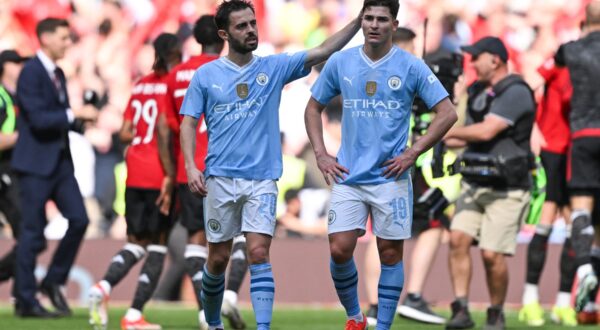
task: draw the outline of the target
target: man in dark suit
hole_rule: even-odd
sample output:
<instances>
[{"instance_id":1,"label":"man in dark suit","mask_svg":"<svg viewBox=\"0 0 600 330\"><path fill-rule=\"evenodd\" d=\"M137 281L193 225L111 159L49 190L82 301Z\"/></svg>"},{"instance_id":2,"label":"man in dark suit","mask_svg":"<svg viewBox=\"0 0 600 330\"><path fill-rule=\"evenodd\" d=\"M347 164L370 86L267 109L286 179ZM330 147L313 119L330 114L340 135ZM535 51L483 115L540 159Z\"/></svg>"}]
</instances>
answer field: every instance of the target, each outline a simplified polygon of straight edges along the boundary
<instances>
[{"instance_id":1,"label":"man in dark suit","mask_svg":"<svg viewBox=\"0 0 600 330\"><path fill-rule=\"evenodd\" d=\"M96 112L88 108L82 108L77 115L70 108L63 71L56 65L56 61L62 58L71 42L68 21L60 19L48 18L38 22L36 32L41 48L31 60L27 61L19 77L17 85L17 104L20 110L18 125L19 136L13 152L12 165L18 174L20 183L20 194L22 209L22 221L17 250L16 285L16 315L24 317L51 317L59 315L70 315L71 312L59 288L66 282L88 224L88 220L79 188L74 176L74 170L69 146L68 131L77 128L81 129L83 120L94 120ZM36 298L37 287L34 275L37 254L45 249L46 243L43 232L46 224L45 205L49 199L54 201L64 217L69 221L68 230L56 250L46 276L40 286L40 291L49 297L57 312L51 313L44 309Z\"/></svg>"}]
</instances>

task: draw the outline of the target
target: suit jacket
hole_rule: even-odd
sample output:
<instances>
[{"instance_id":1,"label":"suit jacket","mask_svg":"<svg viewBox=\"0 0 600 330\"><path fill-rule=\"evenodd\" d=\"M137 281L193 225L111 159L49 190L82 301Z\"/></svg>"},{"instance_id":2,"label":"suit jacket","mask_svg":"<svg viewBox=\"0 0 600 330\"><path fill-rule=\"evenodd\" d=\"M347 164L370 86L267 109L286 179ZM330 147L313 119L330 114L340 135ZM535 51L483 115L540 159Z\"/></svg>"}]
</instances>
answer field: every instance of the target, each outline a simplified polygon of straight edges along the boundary
<instances>
[{"instance_id":1,"label":"suit jacket","mask_svg":"<svg viewBox=\"0 0 600 330\"><path fill-rule=\"evenodd\" d=\"M16 96L19 113L17 128L19 135L12 156L12 165L15 170L23 173L44 176L50 176L65 153L69 154L69 146L68 133L70 126L66 111L70 107L66 87L66 80L62 71L57 75L60 81L64 96L62 100L54 82L38 57L34 57L26 62L20 74L17 84Z\"/></svg>"}]
</instances>

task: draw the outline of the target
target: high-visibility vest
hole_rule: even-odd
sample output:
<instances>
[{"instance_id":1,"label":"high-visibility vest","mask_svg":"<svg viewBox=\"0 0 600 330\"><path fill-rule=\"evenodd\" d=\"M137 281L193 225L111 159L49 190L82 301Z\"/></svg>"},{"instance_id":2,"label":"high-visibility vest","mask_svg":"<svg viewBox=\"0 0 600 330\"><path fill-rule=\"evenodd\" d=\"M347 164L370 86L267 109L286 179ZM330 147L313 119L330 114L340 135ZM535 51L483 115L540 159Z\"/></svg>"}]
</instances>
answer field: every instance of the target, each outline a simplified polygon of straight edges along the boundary
<instances>
[{"instance_id":1,"label":"high-visibility vest","mask_svg":"<svg viewBox=\"0 0 600 330\"><path fill-rule=\"evenodd\" d=\"M5 134L13 133L15 131L16 123L16 115L12 98L3 86L0 86L0 106L4 106L6 109L6 118L2 124L0 131Z\"/></svg>"}]
</instances>

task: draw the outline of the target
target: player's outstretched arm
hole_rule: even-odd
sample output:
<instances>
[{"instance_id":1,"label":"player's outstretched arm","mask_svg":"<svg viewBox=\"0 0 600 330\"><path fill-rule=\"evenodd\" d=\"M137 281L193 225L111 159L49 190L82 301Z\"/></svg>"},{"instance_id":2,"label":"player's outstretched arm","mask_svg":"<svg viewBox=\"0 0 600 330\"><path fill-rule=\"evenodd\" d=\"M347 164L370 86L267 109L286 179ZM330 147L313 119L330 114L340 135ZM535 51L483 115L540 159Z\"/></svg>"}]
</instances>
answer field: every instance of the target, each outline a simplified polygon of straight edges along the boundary
<instances>
[{"instance_id":1,"label":"player's outstretched arm","mask_svg":"<svg viewBox=\"0 0 600 330\"><path fill-rule=\"evenodd\" d=\"M338 180L344 178L344 173L348 174L350 172L346 168L339 164L334 157L328 154L323 139L323 130L321 114L325 106L321 104L311 97L307 105L305 112L305 123L308 136L314 151L318 166L323 175L326 182L329 186L333 180L333 182L338 182Z\"/></svg>"},{"instance_id":2,"label":"player's outstretched arm","mask_svg":"<svg viewBox=\"0 0 600 330\"><path fill-rule=\"evenodd\" d=\"M305 67L307 69L326 60L335 52L343 48L359 30L361 26L362 14L353 20L341 30L337 32L318 46L309 50L308 50L304 68Z\"/></svg>"},{"instance_id":3,"label":"player's outstretched arm","mask_svg":"<svg viewBox=\"0 0 600 330\"><path fill-rule=\"evenodd\" d=\"M206 196L207 192L204 179L202 172L198 170L195 161L196 135L196 131L198 123L198 119L191 116L184 115L180 128L180 139L182 151L183 152L185 165L189 188L192 193L202 196Z\"/></svg>"},{"instance_id":4,"label":"player's outstretched arm","mask_svg":"<svg viewBox=\"0 0 600 330\"><path fill-rule=\"evenodd\" d=\"M427 131L427 133L417 140L414 144L400 155L383 163L386 168L381 175L388 177L398 177L412 166L420 155L441 140L448 131L454 124L458 118L454 107L447 97L431 108L436 114Z\"/></svg>"},{"instance_id":5,"label":"player's outstretched arm","mask_svg":"<svg viewBox=\"0 0 600 330\"><path fill-rule=\"evenodd\" d=\"M175 176L175 170L174 159L171 147L171 132L167 122L166 115L162 112L159 116L157 126L157 142L160 161L166 176L163 179L159 196L156 201L156 205L159 206L160 212L165 215L168 215L171 207L171 196L174 188Z\"/></svg>"}]
</instances>

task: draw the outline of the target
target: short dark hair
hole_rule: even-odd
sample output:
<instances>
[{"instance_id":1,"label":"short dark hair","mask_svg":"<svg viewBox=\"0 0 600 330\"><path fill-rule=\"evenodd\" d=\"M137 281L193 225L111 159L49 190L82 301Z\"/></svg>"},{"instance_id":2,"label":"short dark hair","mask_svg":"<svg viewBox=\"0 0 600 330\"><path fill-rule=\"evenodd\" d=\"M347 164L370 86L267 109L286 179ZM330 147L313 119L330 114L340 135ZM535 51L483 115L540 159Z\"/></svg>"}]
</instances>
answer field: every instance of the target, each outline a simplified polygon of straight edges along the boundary
<instances>
[{"instance_id":1,"label":"short dark hair","mask_svg":"<svg viewBox=\"0 0 600 330\"><path fill-rule=\"evenodd\" d=\"M67 20L58 18L54 18L50 17L51 18L46 18L42 20L37 24L36 29L36 34L39 40L42 34L49 32L51 33L55 32L58 27L64 27L69 28L69 24Z\"/></svg>"},{"instance_id":2,"label":"short dark hair","mask_svg":"<svg viewBox=\"0 0 600 330\"><path fill-rule=\"evenodd\" d=\"M398 14L400 5L398 0L365 0L364 3L362 11L364 12L364 10L368 7L379 6L384 7L388 7L393 19L397 19L396 18Z\"/></svg>"},{"instance_id":3,"label":"short dark hair","mask_svg":"<svg viewBox=\"0 0 600 330\"><path fill-rule=\"evenodd\" d=\"M215 23L215 17L211 15L202 15L195 23L193 29L193 35L195 40L200 44L204 46L208 45L223 44L224 40L219 37L218 32L217 34L218 29Z\"/></svg>"},{"instance_id":4,"label":"short dark hair","mask_svg":"<svg viewBox=\"0 0 600 330\"><path fill-rule=\"evenodd\" d=\"M254 6L249 1L245 0L225 0L218 8L215 17L215 22L218 28L222 30L226 30L229 24L229 17L232 12L239 11L249 8L254 12L255 12Z\"/></svg>"},{"instance_id":5,"label":"short dark hair","mask_svg":"<svg viewBox=\"0 0 600 330\"><path fill-rule=\"evenodd\" d=\"M400 27L393 33L393 34L392 38L394 43L412 41L416 36L415 32L408 28Z\"/></svg>"}]
</instances>

